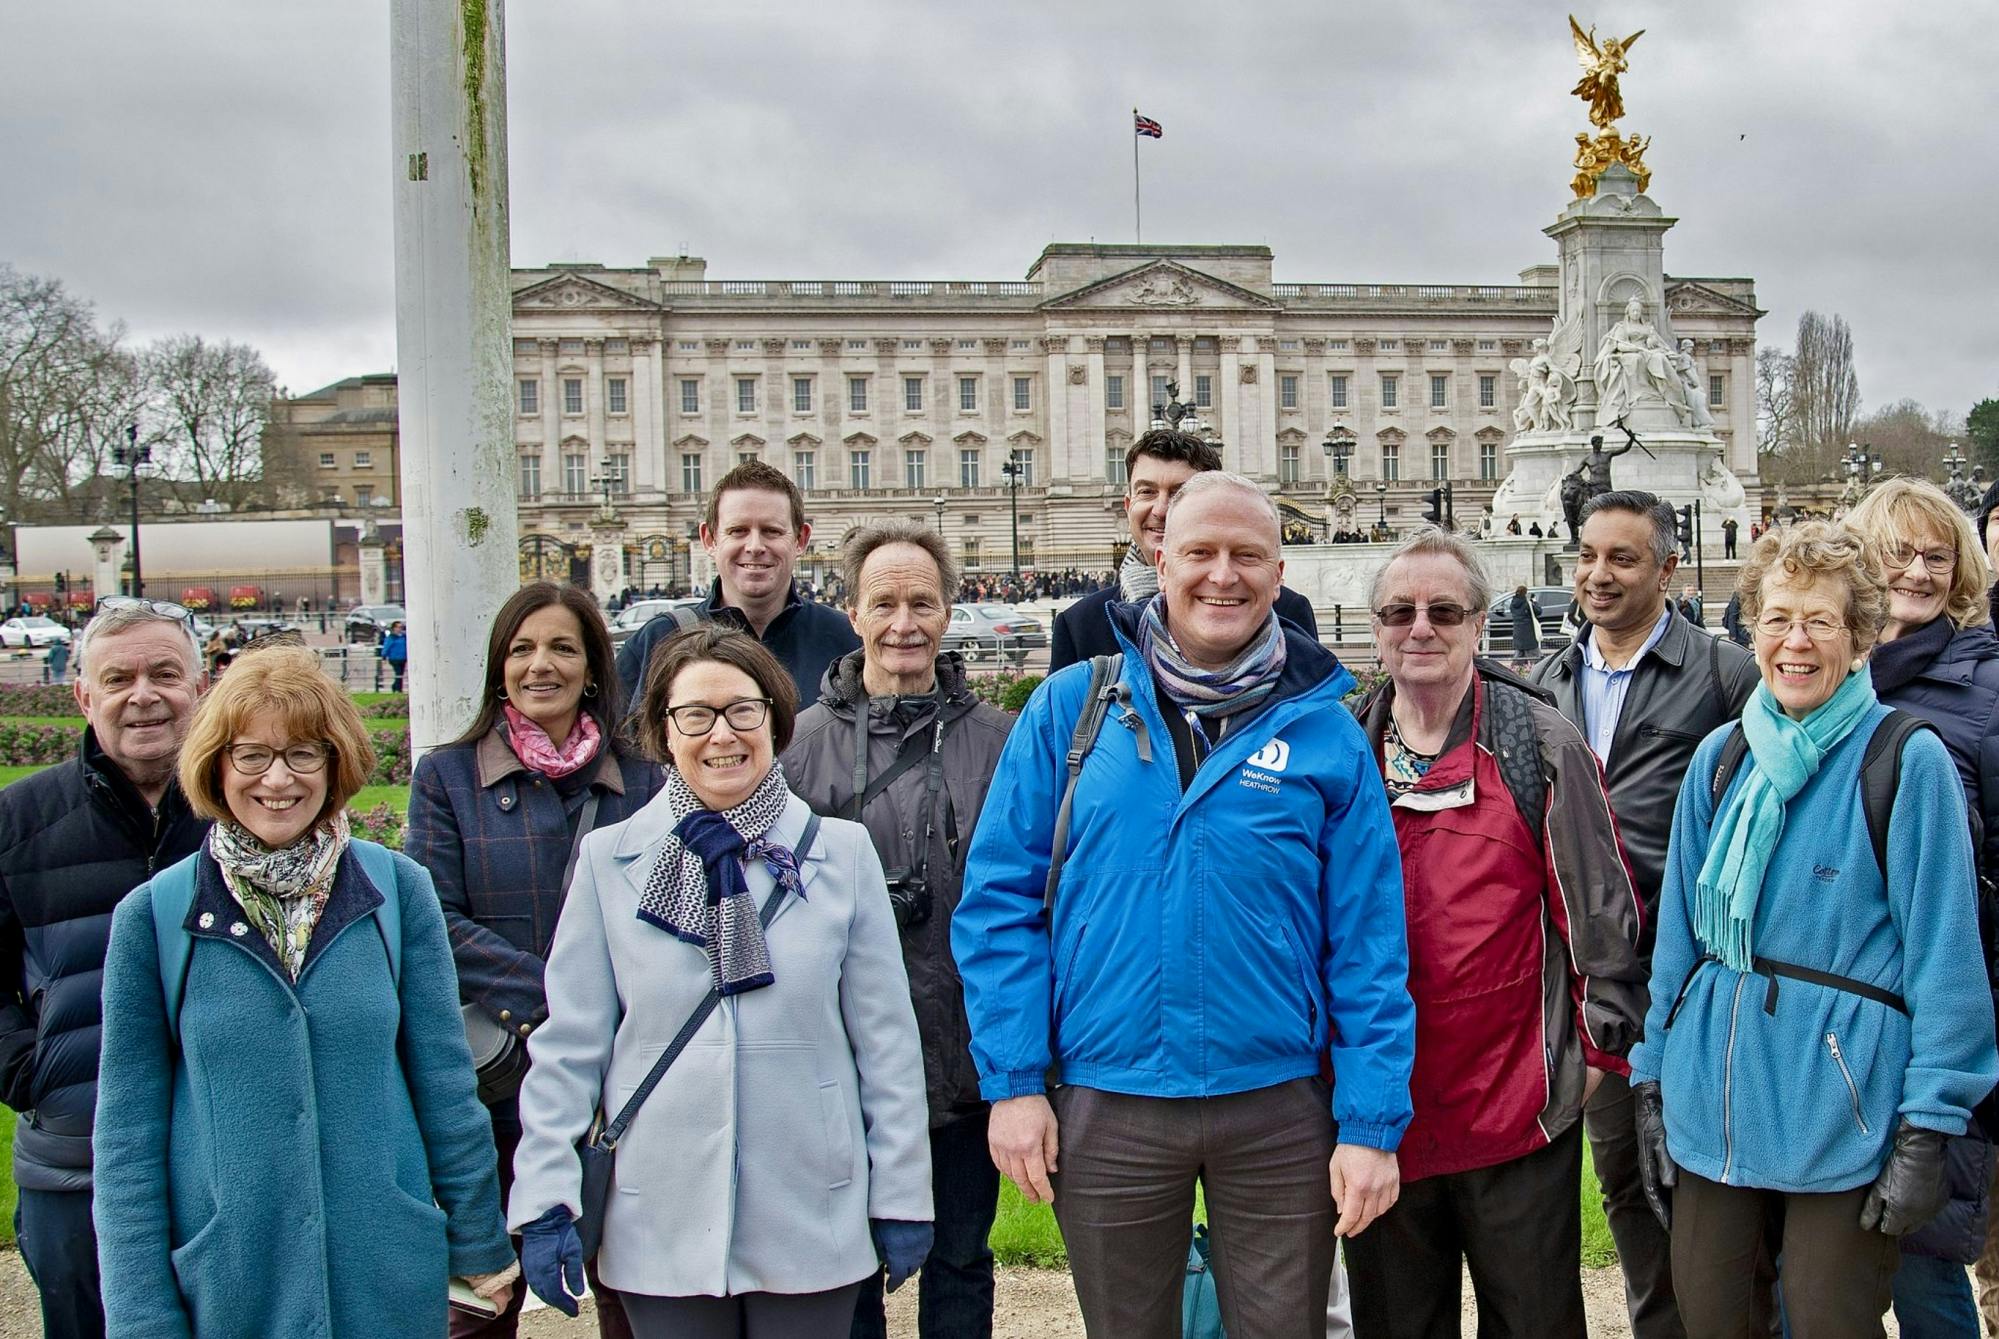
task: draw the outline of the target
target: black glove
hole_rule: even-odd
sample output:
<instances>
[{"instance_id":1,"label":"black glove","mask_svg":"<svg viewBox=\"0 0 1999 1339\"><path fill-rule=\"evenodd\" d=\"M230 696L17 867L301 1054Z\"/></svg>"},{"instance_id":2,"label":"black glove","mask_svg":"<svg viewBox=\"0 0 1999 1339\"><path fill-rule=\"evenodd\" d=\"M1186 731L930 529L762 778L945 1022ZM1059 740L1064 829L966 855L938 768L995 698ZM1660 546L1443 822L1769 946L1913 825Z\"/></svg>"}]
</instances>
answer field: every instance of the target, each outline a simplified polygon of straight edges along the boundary
<instances>
[{"instance_id":1,"label":"black glove","mask_svg":"<svg viewBox=\"0 0 1999 1339\"><path fill-rule=\"evenodd\" d=\"M1945 1175L1945 1136L1940 1132L1916 1127L1903 1120L1898 1127L1886 1162L1863 1202L1859 1221L1863 1229L1900 1237L1925 1224L1946 1206L1948 1197Z\"/></svg>"},{"instance_id":2,"label":"black glove","mask_svg":"<svg viewBox=\"0 0 1999 1339\"><path fill-rule=\"evenodd\" d=\"M522 1229L522 1243L519 1257L525 1282L542 1301L574 1318L579 1310L577 1299L585 1290L584 1262L581 1241L566 1205L556 1205Z\"/></svg>"},{"instance_id":3,"label":"black glove","mask_svg":"<svg viewBox=\"0 0 1999 1339\"><path fill-rule=\"evenodd\" d=\"M1663 1227L1671 1230L1671 1193L1677 1182L1678 1169L1667 1150L1666 1131L1660 1085L1656 1080L1632 1084L1639 1175L1644 1196Z\"/></svg>"}]
</instances>

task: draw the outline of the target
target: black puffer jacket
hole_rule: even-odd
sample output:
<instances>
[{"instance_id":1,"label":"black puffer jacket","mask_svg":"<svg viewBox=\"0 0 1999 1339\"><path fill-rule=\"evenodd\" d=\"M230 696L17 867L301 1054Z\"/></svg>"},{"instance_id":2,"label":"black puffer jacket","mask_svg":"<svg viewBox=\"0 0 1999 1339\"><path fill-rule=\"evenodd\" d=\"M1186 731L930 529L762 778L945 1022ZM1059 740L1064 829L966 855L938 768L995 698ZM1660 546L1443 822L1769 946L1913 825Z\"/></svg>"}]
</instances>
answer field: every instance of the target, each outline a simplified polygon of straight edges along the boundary
<instances>
[{"instance_id":1,"label":"black puffer jacket","mask_svg":"<svg viewBox=\"0 0 1999 1339\"><path fill-rule=\"evenodd\" d=\"M199 847L209 824L193 815L177 787L170 785L157 809L149 805L86 731L77 757L0 789L0 1100L24 1114L15 1133L14 1168L20 1186L44 1190L79 1190L91 1186L91 1141L98 1075L102 970L114 907L130 890Z\"/></svg>"},{"instance_id":2,"label":"black puffer jacket","mask_svg":"<svg viewBox=\"0 0 1999 1339\"><path fill-rule=\"evenodd\" d=\"M799 716L792 742L781 759L790 788L824 816L853 819L857 721L866 720L869 783L887 775L906 745L924 758L894 779L860 816L890 877L920 867L931 748L940 714L944 722L937 804L925 876L931 895L929 918L902 930L902 946L922 1043L931 1125L937 1126L981 1108L960 979L950 947L950 919L959 902L964 861L1013 717L979 701L967 686L960 656L950 651L937 659L937 694L926 698L869 698L860 678L863 653L857 650L833 662L825 675L820 701Z\"/></svg>"}]
</instances>

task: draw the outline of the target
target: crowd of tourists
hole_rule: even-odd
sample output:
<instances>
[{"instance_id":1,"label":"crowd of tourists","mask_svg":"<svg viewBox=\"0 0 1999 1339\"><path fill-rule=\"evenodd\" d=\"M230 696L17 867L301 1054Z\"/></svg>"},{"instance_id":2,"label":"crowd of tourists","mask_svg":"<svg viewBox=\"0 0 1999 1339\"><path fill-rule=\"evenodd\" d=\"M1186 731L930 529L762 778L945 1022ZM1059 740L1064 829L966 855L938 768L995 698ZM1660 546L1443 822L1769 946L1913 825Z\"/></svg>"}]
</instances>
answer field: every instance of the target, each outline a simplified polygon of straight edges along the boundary
<instances>
[{"instance_id":1,"label":"crowd of tourists","mask_svg":"<svg viewBox=\"0 0 1999 1339\"><path fill-rule=\"evenodd\" d=\"M794 571L812 530L795 484L755 461L721 479L700 530L719 575L699 603L654 618L618 652L587 593L540 581L494 612L480 695L458 738L417 763L401 853L356 837L345 812L375 760L352 700L300 645L252 643L212 682L184 608L107 598L78 640L79 755L0 790L0 1097L17 1110L18 1236L50 1336L512 1336L528 1293L615 1336L884 1336L886 1294L914 1279L924 1339L991 1335L1000 1178L1054 1210L1089 1334L1181 1336L1190 1251L1209 1260L1219 1325L1232 1338L1456 1336L1466 1270L1484 1334L1583 1337L1581 1170L1588 1145L1638 1336L1860 1335L1971 1336L1999 1305L1999 1251L1986 1244L1999 1117L1990 877L1999 874L1999 660L1987 553L1998 487L1974 525L1931 484L1891 479L1845 519L1778 526L1748 548L1735 605L1748 649L1688 618L1671 507L1645 492L1600 493L1580 517L1576 637L1502 665L1478 654L1495 591L1481 544L1426 528L1390 551L1368 593L1382 676L1363 696L1287 587L1277 509L1201 439L1159 428L1130 448L1123 565L1054 620L1051 672L1015 717L982 702L942 637L965 577L934 528L889 520L846 538L837 604L806 598Z\"/></svg>"}]
</instances>

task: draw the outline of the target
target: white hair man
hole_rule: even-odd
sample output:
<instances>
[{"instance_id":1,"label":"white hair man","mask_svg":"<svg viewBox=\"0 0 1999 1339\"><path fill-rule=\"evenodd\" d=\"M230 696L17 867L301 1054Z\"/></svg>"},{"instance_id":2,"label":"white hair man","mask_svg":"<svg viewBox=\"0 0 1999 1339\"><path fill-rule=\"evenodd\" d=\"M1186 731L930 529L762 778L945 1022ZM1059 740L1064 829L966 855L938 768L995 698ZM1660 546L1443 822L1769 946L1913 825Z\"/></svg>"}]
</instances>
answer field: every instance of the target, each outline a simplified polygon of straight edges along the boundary
<instances>
[{"instance_id":1,"label":"white hair man","mask_svg":"<svg viewBox=\"0 0 1999 1339\"><path fill-rule=\"evenodd\" d=\"M1108 611L1120 648L1114 713L1073 772L1068 760L1097 662L1059 671L1036 691L1008 739L986 806L1007 820L980 825L953 930L982 1093L993 1102L989 1140L995 1164L1032 1200L1053 1200L1088 1330L1138 1339L1176 1337L1196 1182L1205 1189L1223 1323L1235 1339L1298 1334L1301 1316L1324 1316L1336 1238L1358 1235L1396 1200L1396 1147L1408 1118L1413 1029L1393 828L1363 736L1340 702L1354 681L1333 655L1272 612L1283 569L1278 518L1266 493L1243 476L1217 471L1189 478L1171 502L1157 556L1159 594ZM1060 809L1070 816L1058 887L1048 890ZM1329 1095L1319 1071L1328 1044L1336 1084ZM1062 1083L1044 1091L1051 1064Z\"/></svg>"},{"instance_id":2,"label":"white hair man","mask_svg":"<svg viewBox=\"0 0 1999 1339\"><path fill-rule=\"evenodd\" d=\"M180 744L204 681L189 615L177 605L114 596L102 602L80 638L74 696L87 722L77 755L0 790L0 1100L35 1117L17 1124L13 1151L22 1255L41 1294L44 1333L52 1339L101 1339L104 1333L91 1209L93 1124L98 1061L99 983L114 907L131 889L198 848L209 825L192 813L173 778Z\"/></svg>"}]
</instances>

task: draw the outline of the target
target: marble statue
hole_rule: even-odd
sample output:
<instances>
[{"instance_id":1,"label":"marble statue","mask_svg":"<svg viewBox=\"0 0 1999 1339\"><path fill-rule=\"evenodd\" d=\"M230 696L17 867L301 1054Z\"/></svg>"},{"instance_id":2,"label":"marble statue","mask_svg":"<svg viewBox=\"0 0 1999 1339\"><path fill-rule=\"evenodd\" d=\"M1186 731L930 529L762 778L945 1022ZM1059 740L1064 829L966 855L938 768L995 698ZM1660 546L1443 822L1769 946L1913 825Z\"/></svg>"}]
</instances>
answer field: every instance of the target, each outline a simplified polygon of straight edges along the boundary
<instances>
[{"instance_id":1,"label":"marble statue","mask_svg":"<svg viewBox=\"0 0 1999 1339\"><path fill-rule=\"evenodd\" d=\"M1743 485L1734 473L1725 466L1719 453L1709 458L1700 476L1702 504L1709 512L1720 513L1732 512L1746 505L1746 493Z\"/></svg>"},{"instance_id":2,"label":"marble statue","mask_svg":"<svg viewBox=\"0 0 1999 1339\"><path fill-rule=\"evenodd\" d=\"M1510 367L1519 380L1519 402L1512 414L1517 432L1541 432L1569 429L1572 425L1570 410L1576 396L1575 376L1557 365L1548 338L1533 340L1529 357L1512 360Z\"/></svg>"},{"instance_id":3,"label":"marble statue","mask_svg":"<svg viewBox=\"0 0 1999 1339\"><path fill-rule=\"evenodd\" d=\"M1623 116L1624 112L1617 76L1628 69L1625 54L1645 30L1639 30L1623 40L1611 36L1598 42L1593 24L1586 34L1571 14L1569 21L1578 61L1585 74L1571 92L1589 103L1589 121L1596 126L1604 129Z\"/></svg>"},{"instance_id":4,"label":"marble statue","mask_svg":"<svg viewBox=\"0 0 1999 1339\"><path fill-rule=\"evenodd\" d=\"M1670 357L1677 378L1680 383L1687 414L1683 421L1684 425L1698 429L1712 428L1714 421L1693 355L1694 340L1683 337Z\"/></svg>"},{"instance_id":5,"label":"marble statue","mask_svg":"<svg viewBox=\"0 0 1999 1339\"><path fill-rule=\"evenodd\" d=\"M1690 418L1681 384L1671 362L1671 351L1655 327L1645 319L1643 301L1635 296L1625 305L1623 318L1605 333L1596 351L1593 367L1597 396L1597 423L1616 424L1630 409L1653 397L1666 401L1684 426Z\"/></svg>"}]
</instances>

